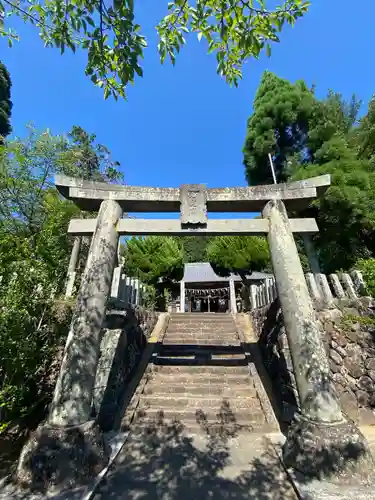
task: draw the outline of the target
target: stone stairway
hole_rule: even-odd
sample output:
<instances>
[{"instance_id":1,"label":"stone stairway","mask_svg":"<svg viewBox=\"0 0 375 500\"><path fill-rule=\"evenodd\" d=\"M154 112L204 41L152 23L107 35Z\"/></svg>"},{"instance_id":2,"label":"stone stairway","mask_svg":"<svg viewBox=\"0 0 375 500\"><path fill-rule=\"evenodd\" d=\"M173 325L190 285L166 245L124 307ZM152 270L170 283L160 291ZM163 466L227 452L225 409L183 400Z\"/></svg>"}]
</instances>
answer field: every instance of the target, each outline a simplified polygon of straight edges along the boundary
<instances>
[{"instance_id":1,"label":"stone stairway","mask_svg":"<svg viewBox=\"0 0 375 500\"><path fill-rule=\"evenodd\" d=\"M132 431L143 431L149 427L179 423L189 433L210 432L238 431L265 433L277 430L277 423L250 353L246 351L244 340L232 316L228 314L193 313L177 314L172 315L162 341L157 348L123 420L123 427L130 427Z\"/></svg>"},{"instance_id":2,"label":"stone stairway","mask_svg":"<svg viewBox=\"0 0 375 500\"><path fill-rule=\"evenodd\" d=\"M276 448L280 450L283 440L274 413L258 371L256 342L246 315L234 317L226 314L186 314L172 314L164 338L159 338L146 369L149 353L140 369L138 385L126 409L122 424L126 440L92 500L122 499L177 500L219 500L231 498L253 500L298 500L281 465Z\"/></svg>"}]
</instances>

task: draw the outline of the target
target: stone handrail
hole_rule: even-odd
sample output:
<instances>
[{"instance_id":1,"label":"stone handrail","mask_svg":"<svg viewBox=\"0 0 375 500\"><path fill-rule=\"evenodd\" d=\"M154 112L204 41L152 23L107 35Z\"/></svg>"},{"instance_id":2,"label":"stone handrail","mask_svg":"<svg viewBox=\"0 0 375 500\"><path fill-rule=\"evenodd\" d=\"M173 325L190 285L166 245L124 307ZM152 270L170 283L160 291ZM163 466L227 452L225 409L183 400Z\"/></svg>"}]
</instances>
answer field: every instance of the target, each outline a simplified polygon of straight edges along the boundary
<instances>
[{"instance_id":1,"label":"stone handrail","mask_svg":"<svg viewBox=\"0 0 375 500\"><path fill-rule=\"evenodd\" d=\"M347 273L334 273L327 276L321 273L315 274L306 272L305 276L310 295L313 300L328 303L332 302L335 298L340 299L355 299L366 295L366 285L361 272L357 270ZM277 296L277 290L274 278L270 278L258 285L250 285L250 302L252 310L259 308L265 307L273 302Z\"/></svg>"},{"instance_id":2,"label":"stone handrail","mask_svg":"<svg viewBox=\"0 0 375 500\"><path fill-rule=\"evenodd\" d=\"M140 306L144 305L144 295L145 285L137 278L126 276L123 272L122 266L119 266L114 269L110 296L110 300L116 303L116 307L127 306Z\"/></svg>"}]
</instances>

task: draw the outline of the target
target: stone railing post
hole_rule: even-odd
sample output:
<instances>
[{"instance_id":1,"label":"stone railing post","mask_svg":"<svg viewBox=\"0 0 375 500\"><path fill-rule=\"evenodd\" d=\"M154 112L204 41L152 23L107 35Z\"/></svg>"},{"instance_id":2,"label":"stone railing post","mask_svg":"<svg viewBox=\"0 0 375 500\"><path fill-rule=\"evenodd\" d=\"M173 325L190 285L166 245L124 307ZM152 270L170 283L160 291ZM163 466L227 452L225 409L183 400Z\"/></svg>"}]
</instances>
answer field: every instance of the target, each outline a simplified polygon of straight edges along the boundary
<instances>
[{"instance_id":1,"label":"stone railing post","mask_svg":"<svg viewBox=\"0 0 375 500\"><path fill-rule=\"evenodd\" d=\"M329 277L335 296L340 299L345 299L346 295L343 288L338 276L334 273L329 275Z\"/></svg>"},{"instance_id":2,"label":"stone railing post","mask_svg":"<svg viewBox=\"0 0 375 500\"><path fill-rule=\"evenodd\" d=\"M235 314L236 312L237 314L237 307L235 289L234 281L231 277L229 280L230 298L230 300L231 312Z\"/></svg>"},{"instance_id":3,"label":"stone railing post","mask_svg":"<svg viewBox=\"0 0 375 500\"><path fill-rule=\"evenodd\" d=\"M180 286L180 313L185 313L185 282L182 280L181 279Z\"/></svg>"},{"instance_id":4,"label":"stone railing post","mask_svg":"<svg viewBox=\"0 0 375 500\"><path fill-rule=\"evenodd\" d=\"M366 284L363 278L363 276L361 272L357 270L355 270L351 272L351 276L353 280L356 290L359 296L367 295L366 294L367 292L366 288Z\"/></svg>"},{"instance_id":5,"label":"stone railing post","mask_svg":"<svg viewBox=\"0 0 375 500\"><path fill-rule=\"evenodd\" d=\"M251 286L250 284L250 297L251 309L253 310L257 308L257 289L256 285L252 284Z\"/></svg>"},{"instance_id":6,"label":"stone railing post","mask_svg":"<svg viewBox=\"0 0 375 500\"><path fill-rule=\"evenodd\" d=\"M65 293L65 297L70 297L73 295L73 291L76 275L76 271L79 254L80 249L81 239L79 236L75 236L72 249L69 263L66 284Z\"/></svg>"},{"instance_id":7,"label":"stone railing post","mask_svg":"<svg viewBox=\"0 0 375 500\"><path fill-rule=\"evenodd\" d=\"M269 221L268 239L276 282L286 330L300 403L300 415L296 415L288 434L283 451L285 463L309 475L322 474L317 454L330 454L337 467L346 468L341 457L333 457L335 446L341 446L345 443L359 447L368 456L364 438L355 426L344 419L337 397L330 383L330 373L328 361L318 326L297 250L284 204L281 200L272 200L266 204L262 215Z\"/></svg>"},{"instance_id":8,"label":"stone railing post","mask_svg":"<svg viewBox=\"0 0 375 500\"><path fill-rule=\"evenodd\" d=\"M92 392L94 385L99 355L99 336L105 316L107 299L110 291L114 266L117 255L118 235L116 226L122 214L122 210L119 204L112 200L105 200L101 204L94 233L91 244L88 258L77 298L77 303L66 345L60 373L56 385L53 399L48 416L48 423L53 426L70 426L84 423L91 418L91 410Z\"/></svg>"}]
</instances>

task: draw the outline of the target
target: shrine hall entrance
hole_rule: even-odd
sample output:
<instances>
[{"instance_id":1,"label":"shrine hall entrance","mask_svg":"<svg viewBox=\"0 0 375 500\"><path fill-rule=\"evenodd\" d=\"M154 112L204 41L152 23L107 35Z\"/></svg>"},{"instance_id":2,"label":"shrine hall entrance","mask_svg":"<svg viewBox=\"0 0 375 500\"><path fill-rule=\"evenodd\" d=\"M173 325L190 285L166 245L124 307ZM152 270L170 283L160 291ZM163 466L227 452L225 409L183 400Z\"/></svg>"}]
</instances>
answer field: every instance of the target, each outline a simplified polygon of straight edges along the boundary
<instances>
[{"instance_id":1,"label":"shrine hall entrance","mask_svg":"<svg viewBox=\"0 0 375 500\"><path fill-rule=\"evenodd\" d=\"M192 289L186 288L187 304L187 312L202 313L208 312L211 313L226 313L230 311L230 293L228 285L227 287L214 288Z\"/></svg>"}]
</instances>

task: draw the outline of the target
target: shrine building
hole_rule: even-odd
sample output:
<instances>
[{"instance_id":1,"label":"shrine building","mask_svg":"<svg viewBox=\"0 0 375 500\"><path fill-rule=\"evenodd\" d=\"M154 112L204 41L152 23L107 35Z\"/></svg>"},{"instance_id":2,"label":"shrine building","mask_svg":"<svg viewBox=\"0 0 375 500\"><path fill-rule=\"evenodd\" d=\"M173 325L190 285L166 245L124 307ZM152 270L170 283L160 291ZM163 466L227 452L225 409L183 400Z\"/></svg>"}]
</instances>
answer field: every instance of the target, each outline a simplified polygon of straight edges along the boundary
<instances>
[{"instance_id":1,"label":"shrine building","mask_svg":"<svg viewBox=\"0 0 375 500\"><path fill-rule=\"evenodd\" d=\"M208 262L186 263L184 269L184 276L180 283L180 304L185 303L184 312L237 312L236 300L240 295L240 291L242 287L242 280L240 276L235 274L231 274L227 277L223 277L216 274L214 270ZM261 272L254 272L247 277L249 284L259 284L268 278L273 278L273 275Z\"/></svg>"}]
</instances>

